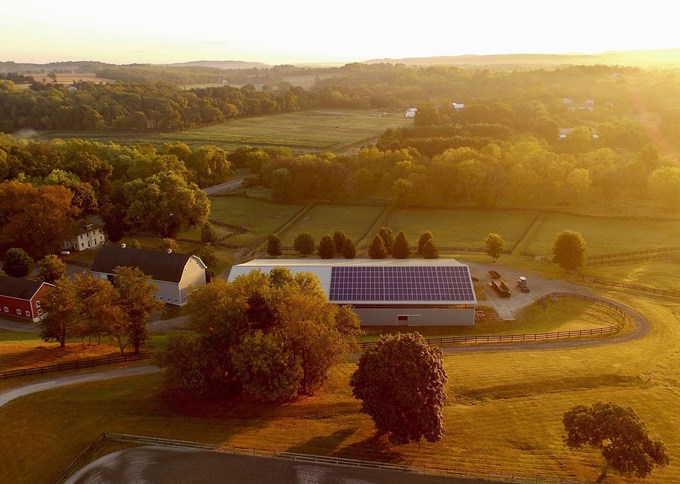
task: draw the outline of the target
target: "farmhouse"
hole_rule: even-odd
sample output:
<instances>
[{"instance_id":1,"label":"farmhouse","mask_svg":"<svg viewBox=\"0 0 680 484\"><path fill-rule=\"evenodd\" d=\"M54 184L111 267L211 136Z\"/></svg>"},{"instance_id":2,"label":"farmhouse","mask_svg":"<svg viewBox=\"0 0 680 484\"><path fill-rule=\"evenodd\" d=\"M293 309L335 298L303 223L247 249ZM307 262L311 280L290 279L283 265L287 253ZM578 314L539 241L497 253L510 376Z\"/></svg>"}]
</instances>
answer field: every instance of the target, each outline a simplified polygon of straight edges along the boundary
<instances>
[{"instance_id":1,"label":"farmhouse","mask_svg":"<svg viewBox=\"0 0 680 484\"><path fill-rule=\"evenodd\" d=\"M253 270L259 270L265 273L276 267L287 267L292 273L311 272L318 277L330 303L352 306L361 319L363 325L396 326L470 326L474 325L476 298L469 267L452 259L359 259L343 260L309 259L261 259L233 266L229 275L229 281Z\"/></svg>"},{"instance_id":2,"label":"farmhouse","mask_svg":"<svg viewBox=\"0 0 680 484\"><path fill-rule=\"evenodd\" d=\"M151 282L158 287L157 299L168 304L183 306L187 301L188 294L194 288L206 284L206 266L201 259L193 255L161 251L120 247L107 245L101 248L96 257L91 270L94 275L103 279L112 280L115 268L121 266L137 267L151 277Z\"/></svg>"},{"instance_id":3,"label":"farmhouse","mask_svg":"<svg viewBox=\"0 0 680 484\"><path fill-rule=\"evenodd\" d=\"M0 276L0 309L3 315L10 315L30 320L34 322L39 321L43 313L41 306L41 301L49 287L54 287L48 283L19 278L4 276Z\"/></svg>"},{"instance_id":4,"label":"farmhouse","mask_svg":"<svg viewBox=\"0 0 680 484\"><path fill-rule=\"evenodd\" d=\"M410 118L414 118L417 112L417 108L408 108L405 113L405 117Z\"/></svg>"},{"instance_id":5,"label":"farmhouse","mask_svg":"<svg viewBox=\"0 0 680 484\"><path fill-rule=\"evenodd\" d=\"M62 249L80 251L101 246L105 243L105 238L102 225L88 221L80 225L77 234L71 239L67 240L62 243Z\"/></svg>"}]
</instances>

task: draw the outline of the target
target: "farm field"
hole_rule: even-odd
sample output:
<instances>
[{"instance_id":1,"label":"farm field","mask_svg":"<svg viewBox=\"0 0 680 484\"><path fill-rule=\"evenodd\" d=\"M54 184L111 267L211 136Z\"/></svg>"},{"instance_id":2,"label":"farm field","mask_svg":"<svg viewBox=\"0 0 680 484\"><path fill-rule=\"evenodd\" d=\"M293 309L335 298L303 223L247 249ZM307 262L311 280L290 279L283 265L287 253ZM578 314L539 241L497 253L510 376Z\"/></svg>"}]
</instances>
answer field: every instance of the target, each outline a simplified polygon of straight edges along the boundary
<instances>
[{"instance_id":1,"label":"farm field","mask_svg":"<svg viewBox=\"0 0 680 484\"><path fill-rule=\"evenodd\" d=\"M21 476L30 482L56 476L62 468L103 430L209 442L268 451L288 451L392 462L432 471L449 469L459 472L558 477L593 482L599 473L601 464L599 453L589 450L569 451L562 441L562 414L573 406L603 400L632 406L647 425L652 436L663 440L672 459L670 467L654 471L648 482L671 483L680 480L680 464L675 456L680 455L680 423L672 411L680 404L677 344L680 336L676 322L680 314L677 302L604 291L600 295L615 298L649 317L653 329L643 340L591 347L537 351L488 351L480 353L456 353L445 356L444 363L449 378L444 416L445 433L441 442L392 446L376 434L371 419L359 411L360 403L353 399L347 381L356 364L346 363L335 367L323 389L316 394L285 405L269 405L240 401L196 403L164 395L159 374L103 383L90 383L29 396L2 409L5 424L0 430L0 438L7 444L0 449L4 474L11 479ZM607 483L631 482L611 472Z\"/></svg>"},{"instance_id":2,"label":"farm field","mask_svg":"<svg viewBox=\"0 0 680 484\"><path fill-rule=\"evenodd\" d=\"M395 128L412 124L412 120L396 114L384 115L378 111L328 110L318 110L245 118L207 127L175 133L139 134L117 133L65 132L53 132L40 137L45 139L62 138L78 138L103 141L111 141L123 144L140 144L147 143L158 145L169 142L183 142L193 146L212 144L230 151L245 145L257 147L289 147L294 151L317 152L341 151L349 146L375 138L388 128Z\"/></svg>"},{"instance_id":3,"label":"farm field","mask_svg":"<svg viewBox=\"0 0 680 484\"><path fill-rule=\"evenodd\" d=\"M259 200L234 197L210 197L211 205L211 212L210 219L232 224L246 226L249 232L236 235L227 239L226 243L246 246L259 242L287 222L302 209L303 205L280 205Z\"/></svg>"},{"instance_id":4,"label":"farm field","mask_svg":"<svg viewBox=\"0 0 680 484\"><path fill-rule=\"evenodd\" d=\"M292 246L295 238L301 233L305 232L310 234L318 245L322 235L331 234L337 230L343 231L354 243L366 233L383 210L382 206L346 205L315 205L307 214L284 233L281 237L283 246Z\"/></svg>"},{"instance_id":5,"label":"farm field","mask_svg":"<svg viewBox=\"0 0 680 484\"><path fill-rule=\"evenodd\" d=\"M678 246L680 239L680 220L676 219L618 218L585 216L555 213L549 213L544 222L529 245L527 250L540 254L549 255L552 250L552 245L557 234L565 229L574 230L582 234L587 243L586 255L599 254Z\"/></svg>"},{"instance_id":6,"label":"farm field","mask_svg":"<svg viewBox=\"0 0 680 484\"><path fill-rule=\"evenodd\" d=\"M521 239L536 217L538 212L530 211L497 211L428 209L394 209L386 220L386 225L398 232L403 230L412 245L416 245L419 235L427 231L431 231L436 242L439 246L476 247L482 248L487 235L492 232L500 234L505 242L505 248L510 249Z\"/></svg>"},{"instance_id":7,"label":"farm field","mask_svg":"<svg viewBox=\"0 0 680 484\"><path fill-rule=\"evenodd\" d=\"M654 261L632 264L619 265L604 267L596 267L583 270L586 275L609 281L614 281L650 287L659 289L680 291L680 282L679 278L680 270L680 264L677 259L680 255L676 255L676 260Z\"/></svg>"}]
</instances>

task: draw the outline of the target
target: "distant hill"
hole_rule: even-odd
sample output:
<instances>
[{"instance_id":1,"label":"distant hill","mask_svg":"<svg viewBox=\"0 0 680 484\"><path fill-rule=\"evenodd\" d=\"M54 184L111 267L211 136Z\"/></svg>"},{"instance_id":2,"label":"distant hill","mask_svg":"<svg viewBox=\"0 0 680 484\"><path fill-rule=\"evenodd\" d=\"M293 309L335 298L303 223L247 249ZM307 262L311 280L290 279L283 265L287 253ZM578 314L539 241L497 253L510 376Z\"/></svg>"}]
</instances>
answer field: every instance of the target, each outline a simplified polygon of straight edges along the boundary
<instances>
[{"instance_id":1,"label":"distant hill","mask_svg":"<svg viewBox=\"0 0 680 484\"><path fill-rule=\"evenodd\" d=\"M12 61L0 62L0 73L7 73L11 72L18 73L46 73L51 71L60 72L83 72L81 73L93 72L103 67L111 65L96 61L79 61L53 62L44 64L24 63L17 63Z\"/></svg>"},{"instance_id":2,"label":"distant hill","mask_svg":"<svg viewBox=\"0 0 680 484\"><path fill-rule=\"evenodd\" d=\"M231 60L221 61L210 61L203 60L199 61L194 61L181 63L165 64L164 65L175 67L207 67L225 70L238 69L267 68L271 68L272 66L268 64L258 62L236 61Z\"/></svg>"},{"instance_id":3,"label":"distant hill","mask_svg":"<svg viewBox=\"0 0 680 484\"><path fill-rule=\"evenodd\" d=\"M367 60L363 62L368 64L383 63L398 63L421 66L428 65L459 65L464 66L487 65L527 65L540 66L570 64L575 65L611 64L641 66L680 66L680 49L668 49L664 50L632 51L614 51L595 54L509 54L446 56L392 59L388 58Z\"/></svg>"}]
</instances>

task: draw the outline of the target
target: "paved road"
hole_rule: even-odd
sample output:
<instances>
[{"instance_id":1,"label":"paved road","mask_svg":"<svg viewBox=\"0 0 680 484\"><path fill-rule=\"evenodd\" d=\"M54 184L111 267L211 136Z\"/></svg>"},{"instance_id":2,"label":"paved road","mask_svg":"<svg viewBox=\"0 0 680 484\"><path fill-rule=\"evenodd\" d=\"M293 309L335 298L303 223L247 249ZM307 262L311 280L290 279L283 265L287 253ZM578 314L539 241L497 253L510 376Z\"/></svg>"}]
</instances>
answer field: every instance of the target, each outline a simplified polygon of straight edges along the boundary
<instances>
[{"instance_id":1,"label":"paved road","mask_svg":"<svg viewBox=\"0 0 680 484\"><path fill-rule=\"evenodd\" d=\"M116 378L142 375L159 372L159 368L151 365L143 366L78 375L68 376L26 385L7 391L0 393L0 408L16 399L30 394L52 389L81 383L112 379Z\"/></svg>"},{"instance_id":2,"label":"paved road","mask_svg":"<svg viewBox=\"0 0 680 484\"><path fill-rule=\"evenodd\" d=\"M243 181L243 178L235 180L225 183L204 188L203 191L208 195L213 195L224 191L231 190L235 189L240 187Z\"/></svg>"},{"instance_id":3,"label":"paved road","mask_svg":"<svg viewBox=\"0 0 680 484\"><path fill-rule=\"evenodd\" d=\"M180 482L184 484L202 483L281 484L378 484L384 483L399 484L482 484L488 481L419 474L407 471L374 469L333 464L325 464L302 462L282 458L220 453L195 449L143 446L123 450L109 454L91 463L66 480L67 484L159 483Z\"/></svg>"},{"instance_id":4,"label":"paved road","mask_svg":"<svg viewBox=\"0 0 680 484\"><path fill-rule=\"evenodd\" d=\"M36 324L29 321L24 322L20 322L4 319L0 317L0 329L2 329L20 332L27 333L31 333L35 334L40 333L40 329L36 325Z\"/></svg>"}]
</instances>

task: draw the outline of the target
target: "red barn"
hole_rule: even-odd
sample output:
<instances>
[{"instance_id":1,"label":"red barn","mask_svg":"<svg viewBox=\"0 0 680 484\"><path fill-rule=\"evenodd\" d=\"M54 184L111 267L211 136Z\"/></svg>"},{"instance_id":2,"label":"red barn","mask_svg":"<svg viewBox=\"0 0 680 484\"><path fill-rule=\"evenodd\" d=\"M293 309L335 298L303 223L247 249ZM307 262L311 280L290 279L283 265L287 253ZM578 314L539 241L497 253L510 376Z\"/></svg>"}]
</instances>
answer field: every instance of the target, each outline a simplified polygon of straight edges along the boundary
<instances>
[{"instance_id":1,"label":"red barn","mask_svg":"<svg viewBox=\"0 0 680 484\"><path fill-rule=\"evenodd\" d=\"M19 278L0 276L0 313L3 315L11 315L15 317L19 317L36 322L40 320L43 312L41 308L41 300L48 288L53 286L48 283Z\"/></svg>"}]
</instances>

